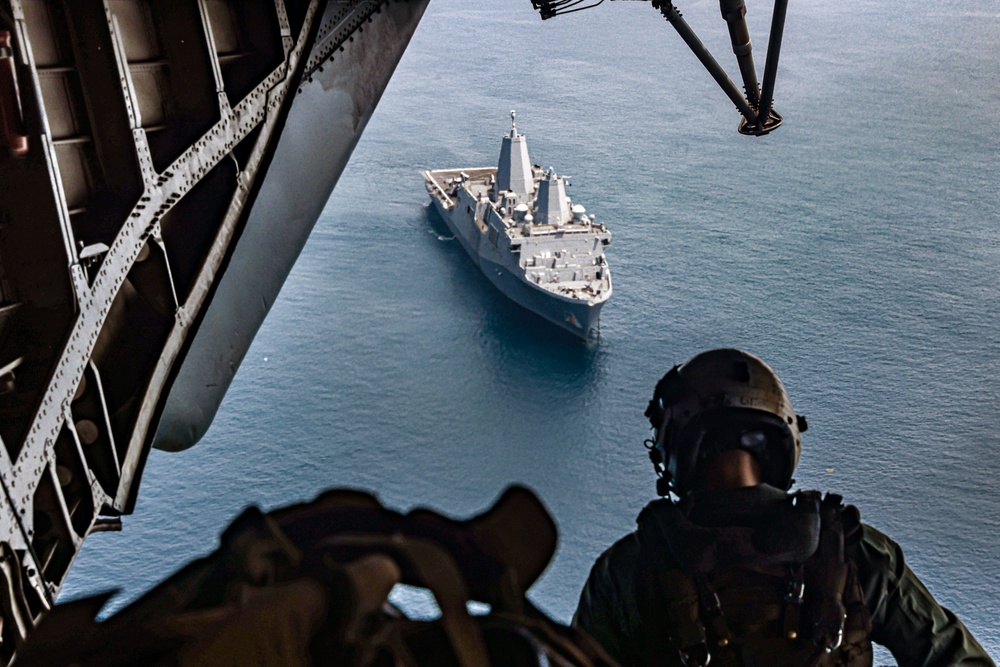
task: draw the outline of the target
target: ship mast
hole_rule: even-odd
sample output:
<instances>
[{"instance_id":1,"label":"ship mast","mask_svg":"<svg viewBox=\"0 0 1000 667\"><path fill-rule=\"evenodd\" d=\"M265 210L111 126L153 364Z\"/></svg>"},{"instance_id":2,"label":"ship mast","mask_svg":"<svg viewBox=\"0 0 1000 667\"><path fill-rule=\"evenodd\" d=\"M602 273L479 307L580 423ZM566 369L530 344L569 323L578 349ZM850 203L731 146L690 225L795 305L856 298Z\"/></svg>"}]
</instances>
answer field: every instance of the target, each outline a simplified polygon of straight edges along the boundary
<instances>
[{"instance_id":1,"label":"ship mast","mask_svg":"<svg viewBox=\"0 0 1000 667\"><path fill-rule=\"evenodd\" d=\"M509 192L513 194L518 203L530 203L535 192L534 182L530 159L528 153L525 135L517 133L516 124L516 111L511 110L511 132L503 137L497 171L496 184L494 191L494 201L499 201L502 193Z\"/></svg>"}]
</instances>

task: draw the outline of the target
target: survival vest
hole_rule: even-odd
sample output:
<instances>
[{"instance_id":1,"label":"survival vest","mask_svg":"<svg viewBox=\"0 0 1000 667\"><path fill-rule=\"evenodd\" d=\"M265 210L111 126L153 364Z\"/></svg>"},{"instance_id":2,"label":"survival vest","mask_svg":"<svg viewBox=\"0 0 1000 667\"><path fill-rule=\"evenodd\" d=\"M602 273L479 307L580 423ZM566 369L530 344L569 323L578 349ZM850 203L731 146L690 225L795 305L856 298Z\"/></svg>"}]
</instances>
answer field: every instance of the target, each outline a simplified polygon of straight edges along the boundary
<instances>
[{"instance_id":1,"label":"survival vest","mask_svg":"<svg viewBox=\"0 0 1000 667\"><path fill-rule=\"evenodd\" d=\"M638 517L640 552L635 584L645 646L642 651L646 665L695 667L709 665L748 667L780 665L872 665L870 618L854 564L845 551L845 532L849 543L860 539L860 518L856 507L842 505L842 497L808 490L786 495L775 491L729 512L718 512L715 520L696 523L688 516L691 506L662 499L650 503ZM728 518L736 525L719 525Z\"/></svg>"}]
</instances>

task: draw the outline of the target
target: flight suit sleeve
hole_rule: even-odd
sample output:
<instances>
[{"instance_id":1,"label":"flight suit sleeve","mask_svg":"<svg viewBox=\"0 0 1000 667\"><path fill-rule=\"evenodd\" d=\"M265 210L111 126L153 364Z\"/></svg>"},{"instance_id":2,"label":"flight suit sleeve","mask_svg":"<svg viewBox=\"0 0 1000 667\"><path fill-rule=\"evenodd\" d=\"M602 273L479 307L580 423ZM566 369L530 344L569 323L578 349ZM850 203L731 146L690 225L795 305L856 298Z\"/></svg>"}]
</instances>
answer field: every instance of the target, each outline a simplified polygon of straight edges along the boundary
<instances>
[{"instance_id":1,"label":"flight suit sleeve","mask_svg":"<svg viewBox=\"0 0 1000 667\"><path fill-rule=\"evenodd\" d=\"M572 620L572 625L588 633L623 667L637 667L641 664L636 641L640 621L637 614L633 579L639 552L638 538L634 533L620 540L600 556L592 568L588 579L582 591L577 609Z\"/></svg>"},{"instance_id":2,"label":"flight suit sleeve","mask_svg":"<svg viewBox=\"0 0 1000 667\"><path fill-rule=\"evenodd\" d=\"M893 540L870 526L862 525L861 539L857 546L856 557L859 577L872 622L872 640L886 647L898 661L899 667L935 667L939 666L996 667L994 662L954 613L940 605L904 561L901 548Z\"/></svg>"}]
</instances>

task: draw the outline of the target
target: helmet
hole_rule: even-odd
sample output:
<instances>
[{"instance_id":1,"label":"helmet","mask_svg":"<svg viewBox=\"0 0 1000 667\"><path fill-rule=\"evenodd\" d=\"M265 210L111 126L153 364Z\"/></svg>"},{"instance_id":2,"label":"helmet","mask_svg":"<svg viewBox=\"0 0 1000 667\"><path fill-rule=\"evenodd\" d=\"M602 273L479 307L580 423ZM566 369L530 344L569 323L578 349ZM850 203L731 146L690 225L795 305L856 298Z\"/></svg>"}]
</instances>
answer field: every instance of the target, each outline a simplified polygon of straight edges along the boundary
<instances>
[{"instance_id":1,"label":"helmet","mask_svg":"<svg viewBox=\"0 0 1000 667\"><path fill-rule=\"evenodd\" d=\"M781 489L789 489L801 452L801 434L807 427L804 417L795 415L785 389L774 371L758 357L738 349L717 349L700 353L666 373L658 383L645 413L655 433L647 443L650 457L658 474L657 493L665 497L671 492L682 497L688 494L698 482L702 463L714 454L731 449L741 449L750 452L761 467L762 481Z\"/></svg>"}]
</instances>

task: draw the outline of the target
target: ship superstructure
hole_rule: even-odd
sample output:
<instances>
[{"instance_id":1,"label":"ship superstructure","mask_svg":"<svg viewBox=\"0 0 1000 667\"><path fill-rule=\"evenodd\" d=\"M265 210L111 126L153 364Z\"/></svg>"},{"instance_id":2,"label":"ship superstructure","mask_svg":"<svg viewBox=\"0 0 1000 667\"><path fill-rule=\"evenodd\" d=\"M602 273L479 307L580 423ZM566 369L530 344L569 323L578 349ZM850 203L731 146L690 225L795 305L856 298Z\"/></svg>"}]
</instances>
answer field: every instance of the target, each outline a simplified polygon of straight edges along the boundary
<instances>
[{"instance_id":1,"label":"ship superstructure","mask_svg":"<svg viewBox=\"0 0 1000 667\"><path fill-rule=\"evenodd\" d=\"M325 204L425 9L428 0L0 0L0 480L0 664L5 664L55 598L85 538L94 531L120 529L120 516L132 511L149 447L176 450L193 445L208 427L238 367Z\"/></svg>"},{"instance_id":2,"label":"ship superstructure","mask_svg":"<svg viewBox=\"0 0 1000 667\"><path fill-rule=\"evenodd\" d=\"M553 323L585 339L597 333L601 308L612 294L611 274L603 250L611 241L610 231L580 204L574 204L566 193L567 181L551 168L544 170L530 162L525 135L516 130L516 113L511 111L511 132L503 136L498 167L435 170L422 172L433 204L452 232L489 280L509 298Z\"/></svg>"}]
</instances>

